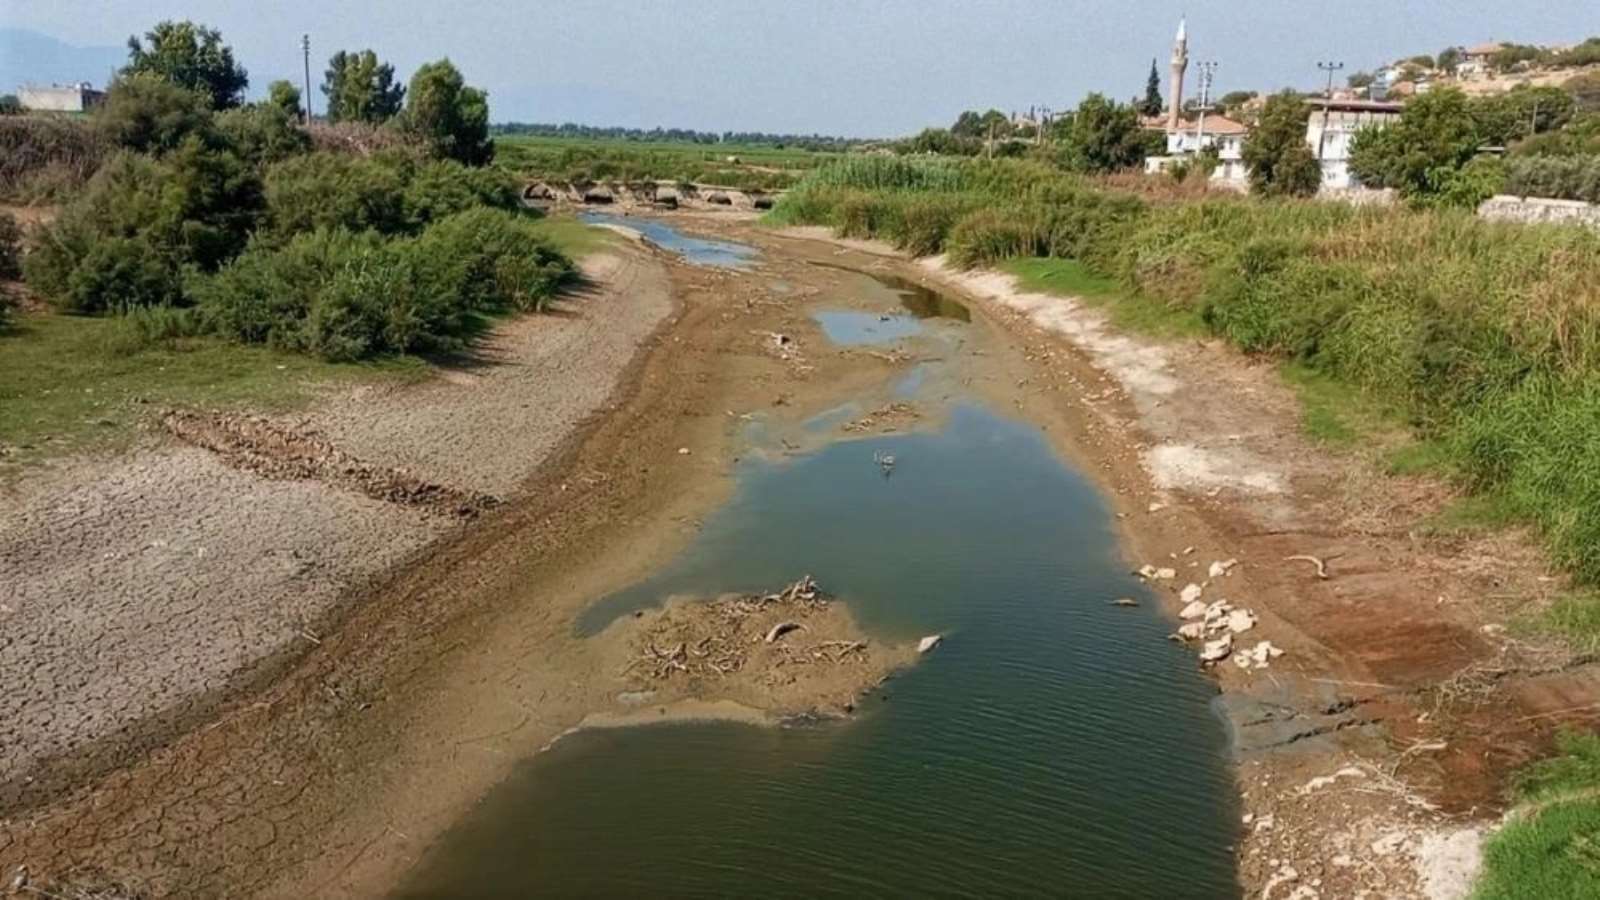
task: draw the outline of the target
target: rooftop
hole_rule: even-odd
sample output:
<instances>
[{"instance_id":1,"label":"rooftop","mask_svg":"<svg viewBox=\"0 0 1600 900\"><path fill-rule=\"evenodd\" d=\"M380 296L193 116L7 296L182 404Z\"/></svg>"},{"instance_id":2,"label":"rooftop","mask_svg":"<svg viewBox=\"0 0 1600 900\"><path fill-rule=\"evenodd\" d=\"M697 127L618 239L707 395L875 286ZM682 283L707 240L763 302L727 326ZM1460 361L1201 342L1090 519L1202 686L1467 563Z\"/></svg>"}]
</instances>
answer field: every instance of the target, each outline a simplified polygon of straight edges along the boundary
<instances>
[{"instance_id":1,"label":"rooftop","mask_svg":"<svg viewBox=\"0 0 1600 900\"><path fill-rule=\"evenodd\" d=\"M1319 97L1310 97L1305 100L1310 105L1320 110L1325 108L1332 111L1391 113L1401 113L1406 105L1401 102L1349 99L1331 99Z\"/></svg>"}]
</instances>

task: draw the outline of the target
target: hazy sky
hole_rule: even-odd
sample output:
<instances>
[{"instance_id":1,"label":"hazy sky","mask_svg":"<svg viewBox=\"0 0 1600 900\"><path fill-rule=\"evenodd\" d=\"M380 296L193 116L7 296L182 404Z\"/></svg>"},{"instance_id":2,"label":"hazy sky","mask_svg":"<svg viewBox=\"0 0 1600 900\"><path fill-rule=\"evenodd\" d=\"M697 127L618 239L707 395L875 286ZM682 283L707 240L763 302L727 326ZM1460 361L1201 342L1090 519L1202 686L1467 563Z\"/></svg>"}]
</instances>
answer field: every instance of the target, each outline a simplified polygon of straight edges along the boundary
<instances>
[{"instance_id":1,"label":"hazy sky","mask_svg":"<svg viewBox=\"0 0 1600 900\"><path fill-rule=\"evenodd\" d=\"M888 136L948 122L968 107L1072 106L1087 91L1100 90L1125 99L1141 91L1151 58L1159 56L1163 70L1178 18L1188 12L1193 56L1218 60L1218 90L1318 85L1317 59L1339 59L1358 69L1401 55L1492 39L1563 43L1600 33L1600 0L878 0L391 0L357 3L340 0L0 0L0 25L38 30L75 45L115 45L163 17L191 18L219 27L249 71L254 91L280 76L300 81L299 37L305 31L313 37L313 82L320 82L320 62L335 49L373 47L406 77L419 62L448 55L474 84L488 88L494 120L552 121Z\"/></svg>"}]
</instances>

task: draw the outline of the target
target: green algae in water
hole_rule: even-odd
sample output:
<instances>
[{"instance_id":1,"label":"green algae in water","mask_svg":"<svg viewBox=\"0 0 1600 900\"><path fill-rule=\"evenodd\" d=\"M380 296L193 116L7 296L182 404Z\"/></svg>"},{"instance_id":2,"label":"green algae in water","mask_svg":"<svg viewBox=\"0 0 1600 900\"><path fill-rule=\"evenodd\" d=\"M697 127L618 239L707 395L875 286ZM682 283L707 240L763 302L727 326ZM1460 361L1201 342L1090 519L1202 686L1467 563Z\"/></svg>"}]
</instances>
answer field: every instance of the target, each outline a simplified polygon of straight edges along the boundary
<instances>
[{"instance_id":1,"label":"green algae in water","mask_svg":"<svg viewBox=\"0 0 1600 900\"><path fill-rule=\"evenodd\" d=\"M673 593L765 589L808 572L845 600L876 639L909 640L934 631L947 635L945 645L872 696L855 721L771 729L729 724L685 724L578 733L525 763L427 853L401 897L600 896L961 896L1238 897L1232 853L1238 819L1223 726L1208 708L1215 689L1195 669L1192 653L1172 644L1154 601L1130 610L1108 604L1117 596L1148 596L1118 558L1106 511L1092 487L1058 461L1035 429L974 407L958 407L943 431L837 443L805 458L742 463L739 491L682 556L651 579L595 604L580 626L588 631ZM887 480L873 461L874 451L893 453L900 462Z\"/></svg>"}]
</instances>

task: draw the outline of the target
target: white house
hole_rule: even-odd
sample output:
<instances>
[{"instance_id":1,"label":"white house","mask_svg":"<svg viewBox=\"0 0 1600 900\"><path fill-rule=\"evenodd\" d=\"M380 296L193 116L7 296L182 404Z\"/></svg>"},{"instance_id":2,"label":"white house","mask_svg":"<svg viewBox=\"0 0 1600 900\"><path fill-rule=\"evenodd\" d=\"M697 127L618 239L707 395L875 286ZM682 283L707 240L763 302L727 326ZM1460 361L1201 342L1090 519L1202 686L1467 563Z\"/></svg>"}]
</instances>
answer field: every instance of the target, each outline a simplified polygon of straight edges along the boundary
<instances>
[{"instance_id":1,"label":"white house","mask_svg":"<svg viewBox=\"0 0 1600 900\"><path fill-rule=\"evenodd\" d=\"M1507 45L1501 42L1490 42L1463 49L1456 71L1457 76L1463 80L1478 80L1489 74L1492 58Z\"/></svg>"},{"instance_id":2,"label":"white house","mask_svg":"<svg viewBox=\"0 0 1600 900\"><path fill-rule=\"evenodd\" d=\"M1397 102L1312 98L1307 101L1312 108L1307 123L1307 142L1322 167L1322 189L1332 191L1347 190L1356 186L1349 169L1350 150L1356 134L1364 128L1384 127L1397 121L1405 105Z\"/></svg>"},{"instance_id":3,"label":"white house","mask_svg":"<svg viewBox=\"0 0 1600 900\"><path fill-rule=\"evenodd\" d=\"M21 105L29 111L65 112L85 112L103 102L104 93L93 89L88 81L75 84L43 86L25 85L19 88L17 97Z\"/></svg>"},{"instance_id":4,"label":"white house","mask_svg":"<svg viewBox=\"0 0 1600 900\"><path fill-rule=\"evenodd\" d=\"M1166 129L1166 155L1146 159L1146 172L1159 174L1178 162L1192 159L1208 148L1216 149L1219 164L1212 174L1212 180L1241 186L1246 181L1248 172L1242 158L1243 146L1250 129L1244 124L1220 115L1209 114L1191 123L1181 122L1177 130Z\"/></svg>"}]
</instances>

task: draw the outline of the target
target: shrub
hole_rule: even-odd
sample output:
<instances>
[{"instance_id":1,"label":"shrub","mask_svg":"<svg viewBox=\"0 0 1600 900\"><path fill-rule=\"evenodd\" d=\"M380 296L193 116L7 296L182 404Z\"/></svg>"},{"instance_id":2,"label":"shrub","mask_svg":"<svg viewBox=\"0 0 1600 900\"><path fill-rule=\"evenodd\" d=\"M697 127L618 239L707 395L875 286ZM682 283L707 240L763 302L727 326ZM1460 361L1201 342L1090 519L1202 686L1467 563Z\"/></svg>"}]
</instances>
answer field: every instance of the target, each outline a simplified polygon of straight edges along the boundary
<instances>
[{"instance_id":1,"label":"shrub","mask_svg":"<svg viewBox=\"0 0 1600 900\"><path fill-rule=\"evenodd\" d=\"M89 179L104 157L104 145L99 135L87 121L60 117L24 116L0 116L0 197L16 201L29 202L54 198L61 190L76 188Z\"/></svg>"},{"instance_id":2,"label":"shrub","mask_svg":"<svg viewBox=\"0 0 1600 900\"><path fill-rule=\"evenodd\" d=\"M114 145L139 152L160 153L175 149L192 136L210 137L212 133L212 110L205 95L184 88L165 78L152 74L144 73L120 77L109 87L104 103L92 116L95 126L104 139Z\"/></svg>"},{"instance_id":3,"label":"shrub","mask_svg":"<svg viewBox=\"0 0 1600 900\"><path fill-rule=\"evenodd\" d=\"M176 347L186 340L208 334L209 328L199 310L188 307L157 306L131 307L124 315L118 316L100 338L100 349L104 352L114 354L136 353L157 346Z\"/></svg>"},{"instance_id":4,"label":"shrub","mask_svg":"<svg viewBox=\"0 0 1600 900\"><path fill-rule=\"evenodd\" d=\"M436 295L451 297L464 308L475 312L526 311L542 309L551 296L576 274L571 262L531 230L530 220L517 214L486 208L478 208L454 215L435 224L408 245L417 275L425 289Z\"/></svg>"},{"instance_id":5,"label":"shrub","mask_svg":"<svg viewBox=\"0 0 1600 900\"><path fill-rule=\"evenodd\" d=\"M22 239L21 230L14 217L6 213L0 213L0 280L13 280L21 277Z\"/></svg>"},{"instance_id":6,"label":"shrub","mask_svg":"<svg viewBox=\"0 0 1600 900\"><path fill-rule=\"evenodd\" d=\"M311 138L298 127L291 113L273 103L263 103L225 111L215 117L216 129L229 148L242 159L257 165L267 164L308 152L311 145Z\"/></svg>"},{"instance_id":7,"label":"shrub","mask_svg":"<svg viewBox=\"0 0 1600 900\"><path fill-rule=\"evenodd\" d=\"M268 228L279 239L321 228L343 228L355 231L371 229L384 234L402 233L411 227L406 214L405 180L395 166L376 160L319 152L284 160L267 168L264 179Z\"/></svg>"},{"instance_id":8,"label":"shrub","mask_svg":"<svg viewBox=\"0 0 1600 900\"><path fill-rule=\"evenodd\" d=\"M1600 155L1513 157L1507 161L1505 190L1516 195L1574 200L1600 203Z\"/></svg>"},{"instance_id":9,"label":"shrub","mask_svg":"<svg viewBox=\"0 0 1600 900\"><path fill-rule=\"evenodd\" d=\"M520 208L520 196L514 176L498 168L472 168L453 161L432 161L417 166L411 175L403 196L407 218L412 227L418 227L476 207L487 207L508 210Z\"/></svg>"},{"instance_id":10,"label":"shrub","mask_svg":"<svg viewBox=\"0 0 1600 900\"><path fill-rule=\"evenodd\" d=\"M66 276L65 290L56 297L59 305L67 311L83 313L126 310L142 306L166 305L179 302L182 296L180 280L175 265L144 236L129 237L111 236L95 240Z\"/></svg>"},{"instance_id":11,"label":"shrub","mask_svg":"<svg viewBox=\"0 0 1600 900\"><path fill-rule=\"evenodd\" d=\"M192 277L189 289L212 329L237 340L317 353L329 359L348 360L379 354L457 347L486 313L539 309L574 272L572 264L535 233L527 216L480 207L442 220L417 237L385 240L375 232L326 229L298 235L281 244L260 240L214 275Z\"/></svg>"},{"instance_id":12,"label":"shrub","mask_svg":"<svg viewBox=\"0 0 1600 900\"><path fill-rule=\"evenodd\" d=\"M25 258L28 281L39 293L64 308L80 312L117 310L144 303L179 302L177 271L188 264L209 271L239 251L260 215L260 186L253 171L230 153L209 150L193 137L176 152L161 160L123 152L109 160L89 183L83 194L66 207L57 221L41 232L38 247ZM133 253L147 255L135 265Z\"/></svg>"}]
</instances>

